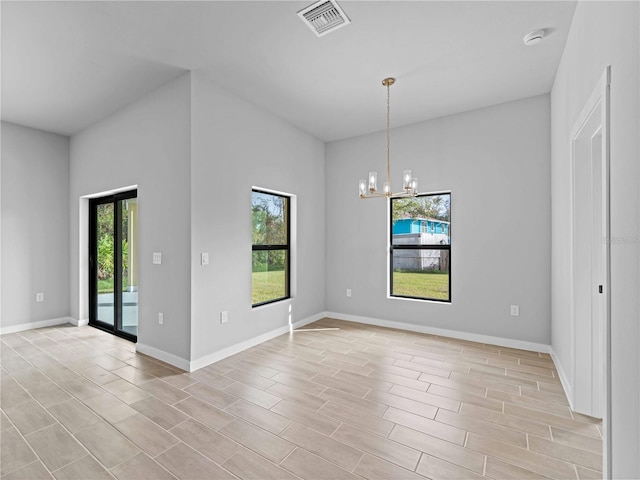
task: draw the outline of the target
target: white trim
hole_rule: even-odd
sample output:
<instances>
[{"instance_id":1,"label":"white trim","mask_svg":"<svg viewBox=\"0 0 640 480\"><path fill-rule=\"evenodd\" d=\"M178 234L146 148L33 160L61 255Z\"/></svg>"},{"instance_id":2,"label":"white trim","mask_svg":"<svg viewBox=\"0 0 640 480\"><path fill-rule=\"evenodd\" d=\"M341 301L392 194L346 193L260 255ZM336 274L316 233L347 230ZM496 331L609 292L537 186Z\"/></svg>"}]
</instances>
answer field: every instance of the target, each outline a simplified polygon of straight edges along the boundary
<instances>
[{"instance_id":1,"label":"white trim","mask_svg":"<svg viewBox=\"0 0 640 480\"><path fill-rule=\"evenodd\" d=\"M574 410L573 405L573 396L572 385L560 361L552 347L549 352L558 373L559 379L563 388L571 410Z\"/></svg>"},{"instance_id":2,"label":"white trim","mask_svg":"<svg viewBox=\"0 0 640 480\"><path fill-rule=\"evenodd\" d=\"M326 312L321 312L297 322L287 325L281 327L228 347L222 349L190 362L190 371L193 371L221 360L235 354L267 341L278 336L285 334L319 320L327 316Z\"/></svg>"},{"instance_id":3,"label":"white trim","mask_svg":"<svg viewBox=\"0 0 640 480\"><path fill-rule=\"evenodd\" d=\"M575 219L575 140L595 111L600 109L602 138L602 200L603 222L602 227L606 241L603 242L604 269L603 288L605 311L604 324L602 328L603 371L604 395L602 412L603 420L603 478L612 478L611 405L611 303L610 289L611 283L610 236L610 104L611 67L608 64L577 118L570 132L570 141L571 159L569 211L570 215L569 268L570 306L571 364L572 382L576 381L576 347L575 340L576 330L575 307L575 261L574 257ZM575 402L573 389L564 387L572 409ZM557 369L561 363L556 362Z\"/></svg>"},{"instance_id":4,"label":"white trim","mask_svg":"<svg viewBox=\"0 0 640 480\"><path fill-rule=\"evenodd\" d=\"M25 323L17 325L4 327L0 327L0 335L14 333L29 330L54 326L65 324L69 323L75 325L77 323L75 319L71 317L60 317L56 318L33 322Z\"/></svg>"},{"instance_id":5,"label":"white trim","mask_svg":"<svg viewBox=\"0 0 640 480\"><path fill-rule=\"evenodd\" d=\"M138 352L152 357L174 366L183 370L190 371L190 362L187 360L172 354L139 342L135 344L136 352Z\"/></svg>"},{"instance_id":6,"label":"white trim","mask_svg":"<svg viewBox=\"0 0 640 480\"><path fill-rule=\"evenodd\" d=\"M283 326L252 338L222 349L195 360L190 361L151 346L140 343L136 343L136 351L150 356L181 369L190 372L194 371L255 346L274 338L283 334L289 333L298 328L303 327L327 316L327 312L321 312L294 323Z\"/></svg>"},{"instance_id":7,"label":"white trim","mask_svg":"<svg viewBox=\"0 0 640 480\"><path fill-rule=\"evenodd\" d=\"M333 312L325 312L327 317L337 319L385 327L435 335L499 346L543 353L550 353L550 345L519 340L458 331L393 321Z\"/></svg>"},{"instance_id":8,"label":"white trim","mask_svg":"<svg viewBox=\"0 0 640 480\"><path fill-rule=\"evenodd\" d=\"M83 326L87 326L89 323L89 319L79 319L81 320L71 319L73 320L68 323L74 324L72 325L79 327Z\"/></svg>"}]
</instances>

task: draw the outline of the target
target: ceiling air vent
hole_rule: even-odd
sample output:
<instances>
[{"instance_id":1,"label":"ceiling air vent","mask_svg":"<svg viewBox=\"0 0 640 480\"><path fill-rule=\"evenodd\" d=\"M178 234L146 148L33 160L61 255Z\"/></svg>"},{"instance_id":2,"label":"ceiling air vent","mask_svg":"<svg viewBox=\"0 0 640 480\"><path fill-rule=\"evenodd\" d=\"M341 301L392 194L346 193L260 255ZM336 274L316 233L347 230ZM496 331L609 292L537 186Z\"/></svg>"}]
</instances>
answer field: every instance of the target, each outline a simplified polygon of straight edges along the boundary
<instances>
[{"instance_id":1,"label":"ceiling air vent","mask_svg":"<svg viewBox=\"0 0 640 480\"><path fill-rule=\"evenodd\" d=\"M298 16L302 19L317 36L320 37L326 34L350 23L349 19L335 0L321 0L313 4L298 12Z\"/></svg>"}]
</instances>

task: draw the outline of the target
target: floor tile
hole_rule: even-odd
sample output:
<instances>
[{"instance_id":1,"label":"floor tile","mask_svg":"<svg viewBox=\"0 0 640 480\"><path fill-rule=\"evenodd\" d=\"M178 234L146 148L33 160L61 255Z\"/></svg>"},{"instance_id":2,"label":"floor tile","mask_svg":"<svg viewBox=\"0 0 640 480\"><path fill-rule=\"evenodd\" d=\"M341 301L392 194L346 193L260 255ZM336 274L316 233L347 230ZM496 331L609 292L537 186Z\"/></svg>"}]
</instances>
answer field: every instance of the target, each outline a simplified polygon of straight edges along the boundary
<instances>
[{"instance_id":1,"label":"floor tile","mask_svg":"<svg viewBox=\"0 0 640 480\"><path fill-rule=\"evenodd\" d=\"M84 399L83 402L97 414L110 423L115 423L132 416L136 414L136 411L128 405L110 394L102 392L101 394Z\"/></svg>"},{"instance_id":2,"label":"floor tile","mask_svg":"<svg viewBox=\"0 0 640 480\"><path fill-rule=\"evenodd\" d=\"M19 433L13 426L2 431L0 438L0 475L4 475L26 466L37 460L36 456L32 450Z\"/></svg>"},{"instance_id":3,"label":"floor tile","mask_svg":"<svg viewBox=\"0 0 640 480\"><path fill-rule=\"evenodd\" d=\"M278 434L284 430L287 426L291 424L291 420L281 415L253 404L244 400L239 400L228 407L224 410L230 414L242 419L274 434Z\"/></svg>"},{"instance_id":4,"label":"floor tile","mask_svg":"<svg viewBox=\"0 0 640 480\"><path fill-rule=\"evenodd\" d=\"M393 422L346 406L331 402L327 402L317 413L330 417L350 425L376 434L385 437L390 433L394 425Z\"/></svg>"},{"instance_id":5,"label":"floor tile","mask_svg":"<svg viewBox=\"0 0 640 480\"><path fill-rule=\"evenodd\" d=\"M602 469L603 461L602 455L595 454L591 452L544 439L533 436L529 436L529 450L540 453L565 461L597 471Z\"/></svg>"},{"instance_id":6,"label":"floor tile","mask_svg":"<svg viewBox=\"0 0 640 480\"><path fill-rule=\"evenodd\" d=\"M189 397L190 394L182 390L178 389L159 379L155 378L154 379L140 384L139 388L153 395L168 404L174 404Z\"/></svg>"},{"instance_id":7,"label":"floor tile","mask_svg":"<svg viewBox=\"0 0 640 480\"><path fill-rule=\"evenodd\" d=\"M140 413L136 414L114 424L117 429L143 451L152 457L154 457L178 443L178 439Z\"/></svg>"},{"instance_id":8,"label":"floor tile","mask_svg":"<svg viewBox=\"0 0 640 480\"><path fill-rule=\"evenodd\" d=\"M35 461L25 466L6 475L2 475L2 480L53 480L54 478L47 470L45 466L39 461Z\"/></svg>"},{"instance_id":9,"label":"floor tile","mask_svg":"<svg viewBox=\"0 0 640 480\"><path fill-rule=\"evenodd\" d=\"M184 421L188 418L184 413L154 397L150 397L131 404L132 408L164 428L169 429Z\"/></svg>"},{"instance_id":10,"label":"floor tile","mask_svg":"<svg viewBox=\"0 0 640 480\"><path fill-rule=\"evenodd\" d=\"M101 421L101 419L87 407L75 399L71 399L48 408L48 411L68 430L72 433L79 431Z\"/></svg>"},{"instance_id":11,"label":"floor tile","mask_svg":"<svg viewBox=\"0 0 640 480\"><path fill-rule=\"evenodd\" d=\"M210 480L214 479L219 480L234 479L234 476L199 453L182 443L180 443L157 457L156 461L178 478L182 479L199 480Z\"/></svg>"},{"instance_id":12,"label":"floor tile","mask_svg":"<svg viewBox=\"0 0 640 480\"><path fill-rule=\"evenodd\" d=\"M439 410L436 416L435 420L457 428L463 431L468 431L473 432L507 443L523 448L527 448L527 438L525 433L508 428L486 421L474 417L462 415L443 410ZM406 425L411 428L420 429Z\"/></svg>"},{"instance_id":13,"label":"floor tile","mask_svg":"<svg viewBox=\"0 0 640 480\"><path fill-rule=\"evenodd\" d=\"M239 400L239 397L230 394L203 383L198 382L184 389L185 392L221 409L225 408Z\"/></svg>"},{"instance_id":14,"label":"floor tile","mask_svg":"<svg viewBox=\"0 0 640 480\"><path fill-rule=\"evenodd\" d=\"M601 439L582 435L556 427L550 427L554 442L588 451L602 456L603 450L603 443Z\"/></svg>"},{"instance_id":15,"label":"floor tile","mask_svg":"<svg viewBox=\"0 0 640 480\"><path fill-rule=\"evenodd\" d=\"M480 473L476 473L472 471L427 454L423 454L419 463L416 472L433 480L478 480L485 478Z\"/></svg>"},{"instance_id":16,"label":"floor tile","mask_svg":"<svg viewBox=\"0 0 640 480\"><path fill-rule=\"evenodd\" d=\"M245 371L236 369L234 369L224 375L229 379L243 383L263 390L268 388L273 385L275 382L259 375L255 375Z\"/></svg>"},{"instance_id":17,"label":"floor tile","mask_svg":"<svg viewBox=\"0 0 640 480\"><path fill-rule=\"evenodd\" d=\"M76 437L106 468L111 468L131 458L141 451L129 440L114 428L106 423L98 423L81 431L76 433Z\"/></svg>"},{"instance_id":18,"label":"floor tile","mask_svg":"<svg viewBox=\"0 0 640 480\"><path fill-rule=\"evenodd\" d=\"M478 435L473 433L469 433L466 445L468 449L474 450L537 473L559 479L575 478L575 469L569 463L554 459L550 457Z\"/></svg>"},{"instance_id":19,"label":"floor tile","mask_svg":"<svg viewBox=\"0 0 640 480\"><path fill-rule=\"evenodd\" d=\"M482 475L484 463L484 455L435 437L430 436L403 426L397 425L393 430L389 436L390 439L419 451L426 453L432 456L475 472Z\"/></svg>"},{"instance_id":20,"label":"floor tile","mask_svg":"<svg viewBox=\"0 0 640 480\"><path fill-rule=\"evenodd\" d=\"M139 454L115 467L110 470L119 480L176 480L176 477L170 473L163 467L144 453Z\"/></svg>"},{"instance_id":21,"label":"floor tile","mask_svg":"<svg viewBox=\"0 0 640 480\"><path fill-rule=\"evenodd\" d=\"M413 480L422 480L426 478L419 474L410 471L377 457L365 453L354 471L354 473L370 480L388 480L392 479Z\"/></svg>"},{"instance_id":22,"label":"floor tile","mask_svg":"<svg viewBox=\"0 0 640 480\"><path fill-rule=\"evenodd\" d=\"M26 435L30 433L41 429L58 422L53 417L34 400L30 399L4 410L7 416L22 435Z\"/></svg>"},{"instance_id":23,"label":"floor tile","mask_svg":"<svg viewBox=\"0 0 640 480\"><path fill-rule=\"evenodd\" d=\"M246 449L241 449L229 459L221 464L224 468L243 480L296 480L296 477L285 470L279 467L260 456Z\"/></svg>"},{"instance_id":24,"label":"floor tile","mask_svg":"<svg viewBox=\"0 0 640 480\"><path fill-rule=\"evenodd\" d=\"M113 480L113 476L90 455L86 455L86 456L55 471L53 476L58 480L85 480L89 479L94 480Z\"/></svg>"},{"instance_id":25,"label":"floor tile","mask_svg":"<svg viewBox=\"0 0 640 480\"><path fill-rule=\"evenodd\" d=\"M284 399L298 403L303 406L310 409L316 410L322 407L327 402L321 398L328 391L326 390L322 393L320 397L303 392L299 391L296 389L283 384L276 383L276 384L266 390L266 392L270 393L282 399Z\"/></svg>"},{"instance_id":26,"label":"floor tile","mask_svg":"<svg viewBox=\"0 0 640 480\"><path fill-rule=\"evenodd\" d=\"M346 392L359 397L364 397L371 389L367 386L357 383L352 382L348 380L321 374L318 374L311 379L311 381L324 386L329 387ZM343 373L351 373L349 372L340 371Z\"/></svg>"},{"instance_id":27,"label":"floor tile","mask_svg":"<svg viewBox=\"0 0 640 480\"><path fill-rule=\"evenodd\" d=\"M57 423L46 428L30 434L24 437L41 460L50 471L56 470L86 455L86 452L78 442Z\"/></svg>"},{"instance_id":28,"label":"floor tile","mask_svg":"<svg viewBox=\"0 0 640 480\"><path fill-rule=\"evenodd\" d=\"M281 466L303 479L326 480L356 480L358 477L319 457L300 448L295 448L297 449L283 461Z\"/></svg>"},{"instance_id":29,"label":"floor tile","mask_svg":"<svg viewBox=\"0 0 640 480\"><path fill-rule=\"evenodd\" d=\"M549 477L531 471L500 460L488 455L485 470L485 476L497 480L512 480L516 479L527 480L548 480ZM603 478L600 475L600 480Z\"/></svg>"},{"instance_id":30,"label":"floor tile","mask_svg":"<svg viewBox=\"0 0 640 480\"><path fill-rule=\"evenodd\" d=\"M231 394L262 407L269 409L278 403L282 399L276 394L272 394L271 391L274 387L269 387L269 393L267 392L239 382L237 382L223 389L223 391L229 394Z\"/></svg>"},{"instance_id":31,"label":"floor tile","mask_svg":"<svg viewBox=\"0 0 640 480\"><path fill-rule=\"evenodd\" d=\"M149 397L151 396L151 394L130 383L125 380L118 377L118 380L102 385L102 388L120 400L129 405Z\"/></svg>"},{"instance_id":32,"label":"floor tile","mask_svg":"<svg viewBox=\"0 0 640 480\"><path fill-rule=\"evenodd\" d=\"M579 480L599 480L603 478L601 471L597 471L586 468L576 464L576 468L578 475Z\"/></svg>"},{"instance_id":33,"label":"floor tile","mask_svg":"<svg viewBox=\"0 0 640 480\"><path fill-rule=\"evenodd\" d=\"M358 463L362 456L363 452L298 423L294 423L283 432L279 436L302 448L343 468L348 471L352 471Z\"/></svg>"},{"instance_id":34,"label":"floor tile","mask_svg":"<svg viewBox=\"0 0 640 480\"><path fill-rule=\"evenodd\" d=\"M420 457L420 452L415 449L406 446L396 442L355 428L347 425L343 423L332 436L334 439L352 446L361 450L377 456L409 470L414 470Z\"/></svg>"},{"instance_id":35,"label":"floor tile","mask_svg":"<svg viewBox=\"0 0 640 480\"><path fill-rule=\"evenodd\" d=\"M391 407L383 414L383 418L389 421L450 442L462 446L466 437L466 430L408 412ZM453 415L458 415L440 408L438 415L444 412Z\"/></svg>"},{"instance_id":36,"label":"floor tile","mask_svg":"<svg viewBox=\"0 0 640 480\"><path fill-rule=\"evenodd\" d=\"M331 435L338 427L342 422L335 419L324 415L315 410L310 409L296 403L288 401L282 401L270 410L288 419L305 425L317 431L326 435Z\"/></svg>"},{"instance_id":37,"label":"floor tile","mask_svg":"<svg viewBox=\"0 0 640 480\"><path fill-rule=\"evenodd\" d=\"M190 397L174 405L179 410L183 412L202 423L216 430L220 429L234 420L233 416L203 401L193 397Z\"/></svg>"},{"instance_id":38,"label":"floor tile","mask_svg":"<svg viewBox=\"0 0 640 480\"><path fill-rule=\"evenodd\" d=\"M274 435L249 424L241 420L234 420L219 431L221 433L237 442L243 446L250 449L277 464L281 462L296 446L287 441Z\"/></svg>"},{"instance_id":39,"label":"floor tile","mask_svg":"<svg viewBox=\"0 0 640 480\"><path fill-rule=\"evenodd\" d=\"M81 370L80 374L94 383L98 385L103 385L107 383L112 382L120 378L109 371L97 365Z\"/></svg>"},{"instance_id":40,"label":"floor tile","mask_svg":"<svg viewBox=\"0 0 640 480\"><path fill-rule=\"evenodd\" d=\"M373 401L410 412L422 416L433 419L438 411L438 407L426 404L420 401L415 400L385 392L371 391L365 398L368 400Z\"/></svg>"},{"instance_id":41,"label":"floor tile","mask_svg":"<svg viewBox=\"0 0 640 480\"><path fill-rule=\"evenodd\" d=\"M316 383L287 373L280 372L270 379L278 383L283 384L309 394L317 396L323 392L327 387L321 382ZM317 374L312 377L315 378Z\"/></svg>"},{"instance_id":42,"label":"floor tile","mask_svg":"<svg viewBox=\"0 0 640 480\"><path fill-rule=\"evenodd\" d=\"M183 442L204 455L216 463L221 464L235 454L241 448L239 444L220 434L208 427L194 420L190 419L169 430L172 434Z\"/></svg>"},{"instance_id":43,"label":"floor tile","mask_svg":"<svg viewBox=\"0 0 640 480\"><path fill-rule=\"evenodd\" d=\"M321 394L320 398L326 401L330 401L337 404L347 406L375 416L381 416L388 407L381 403L357 397L342 391L329 388ZM324 404L317 406L321 409Z\"/></svg>"}]
</instances>

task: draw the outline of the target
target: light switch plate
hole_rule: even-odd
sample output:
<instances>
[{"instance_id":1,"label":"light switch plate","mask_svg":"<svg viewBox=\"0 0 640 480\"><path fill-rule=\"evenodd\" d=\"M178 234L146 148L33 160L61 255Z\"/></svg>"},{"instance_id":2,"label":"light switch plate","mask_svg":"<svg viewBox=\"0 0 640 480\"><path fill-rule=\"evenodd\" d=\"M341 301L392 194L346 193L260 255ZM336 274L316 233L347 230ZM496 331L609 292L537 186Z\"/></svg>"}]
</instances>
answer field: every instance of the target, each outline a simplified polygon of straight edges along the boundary
<instances>
[{"instance_id":1,"label":"light switch plate","mask_svg":"<svg viewBox=\"0 0 640 480\"><path fill-rule=\"evenodd\" d=\"M153 264L161 264L162 262L162 254L159 252L153 252Z\"/></svg>"},{"instance_id":2,"label":"light switch plate","mask_svg":"<svg viewBox=\"0 0 640 480\"><path fill-rule=\"evenodd\" d=\"M201 265L203 265L204 266L209 264L209 254L205 252L203 253L201 253Z\"/></svg>"}]
</instances>

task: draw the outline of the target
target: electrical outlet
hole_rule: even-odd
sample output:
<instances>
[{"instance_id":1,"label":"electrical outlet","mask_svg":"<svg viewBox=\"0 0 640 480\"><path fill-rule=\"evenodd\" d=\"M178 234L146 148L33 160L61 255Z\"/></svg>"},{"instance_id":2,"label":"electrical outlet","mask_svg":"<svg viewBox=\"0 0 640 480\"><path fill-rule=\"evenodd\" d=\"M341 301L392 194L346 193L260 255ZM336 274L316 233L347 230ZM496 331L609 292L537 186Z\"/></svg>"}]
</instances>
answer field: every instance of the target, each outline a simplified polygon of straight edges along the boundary
<instances>
[{"instance_id":1,"label":"electrical outlet","mask_svg":"<svg viewBox=\"0 0 640 480\"><path fill-rule=\"evenodd\" d=\"M38 293L36 293L36 302L44 302L44 293L40 292Z\"/></svg>"},{"instance_id":2,"label":"electrical outlet","mask_svg":"<svg viewBox=\"0 0 640 480\"><path fill-rule=\"evenodd\" d=\"M223 324L227 323L228 321L228 311L222 311L220 314L220 323Z\"/></svg>"},{"instance_id":3,"label":"electrical outlet","mask_svg":"<svg viewBox=\"0 0 640 480\"><path fill-rule=\"evenodd\" d=\"M162 264L162 256L161 252L153 252L153 264Z\"/></svg>"},{"instance_id":4,"label":"electrical outlet","mask_svg":"<svg viewBox=\"0 0 640 480\"><path fill-rule=\"evenodd\" d=\"M347 289L346 291L346 295L347 297L351 297L352 295L351 289Z\"/></svg>"},{"instance_id":5,"label":"electrical outlet","mask_svg":"<svg viewBox=\"0 0 640 480\"><path fill-rule=\"evenodd\" d=\"M164 323L164 314L161 312L159 312L158 317L158 323L161 325L165 324Z\"/></svg>"},{"instance_id":6,"label":"electrical outlet","mask_svg":"<svg viewBox=\"0 0 640 480\"><path fill-rule=\"evenodd\" d=\"M511 305L510 308L510 312L511 316L519 316L519 306L517 305Z\"/></svg>"}]
</instances>

